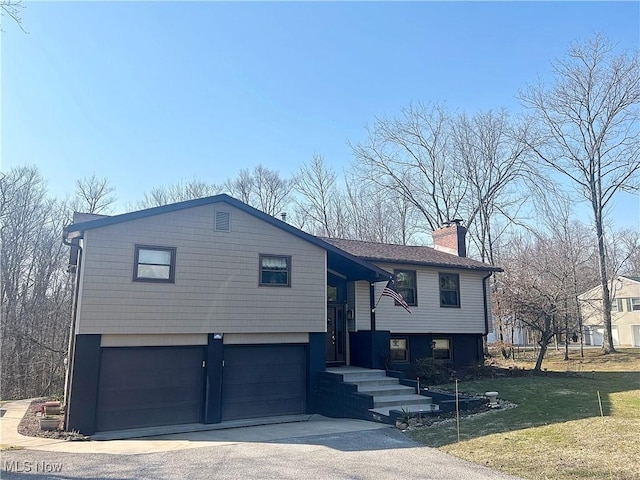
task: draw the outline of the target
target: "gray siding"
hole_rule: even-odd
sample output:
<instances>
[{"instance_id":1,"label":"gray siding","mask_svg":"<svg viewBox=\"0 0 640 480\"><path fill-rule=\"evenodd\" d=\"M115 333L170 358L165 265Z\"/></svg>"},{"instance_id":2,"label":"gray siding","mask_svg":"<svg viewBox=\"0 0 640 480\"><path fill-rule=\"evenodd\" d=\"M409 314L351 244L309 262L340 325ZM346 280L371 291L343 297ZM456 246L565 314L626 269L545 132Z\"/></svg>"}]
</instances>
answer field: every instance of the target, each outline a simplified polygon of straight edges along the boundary
<instances>
[{"instance_id":1,"label":"gray siding","mask_svg":"<svg viewBox=\"0 0 640 480\"><path fill-rule=\"evenodd\" d=\"M357 330L370 330L371 321L369 295L369 283L366 281L355 282L355 289L356 301L355 299L356 309L355 313L356 319L356 326ZM380 290L381 293L386 283L384 281Z\"/></svg>"},{"instance_id":2,"label":"gray siding","mask_svg":"<svg viewBox=\"0 0 640 480\"><path fill-rule=\"evenodd\" d=\"M382 282L376 284L376 300L381 299L376 309L376 329L381 330L387 330L399 333L484 333L484 309L482 279L487 273L473 271L425 268L413 265L401 265L377 264L382 268L391 272L395 269L407 269L416 271L417 291L417 299L418 305L410 307L412 314L407 313L401 306L396 306L390 297L379 298L386 283ZM438 272L459 273L461 308L440 308L439 283ZM359 287L357 291L359 296L358 305L368 302L368 290ZM368 324L362 323L358 317L358 326L360 330L369 329Z\"/></svg>"},{"instance_id":3,"label":"gray siding","mask_svg":"<svg viewBox=\"0 0 640 480\"><path fill-rule=\"evenodd\" d=\"M85 234L77 333L129 334L226 333L325 332L326 286L326 254L324 250L230 206L224 206L231 214L231 232L216 232L213 227L214 211L223 209L221 204L196 207L90 230ZM132 282L135 244L177 247L175 283ZM258 258L260 253L292 256L291 288L259 286Z\"/></svg>"}]
</instances>

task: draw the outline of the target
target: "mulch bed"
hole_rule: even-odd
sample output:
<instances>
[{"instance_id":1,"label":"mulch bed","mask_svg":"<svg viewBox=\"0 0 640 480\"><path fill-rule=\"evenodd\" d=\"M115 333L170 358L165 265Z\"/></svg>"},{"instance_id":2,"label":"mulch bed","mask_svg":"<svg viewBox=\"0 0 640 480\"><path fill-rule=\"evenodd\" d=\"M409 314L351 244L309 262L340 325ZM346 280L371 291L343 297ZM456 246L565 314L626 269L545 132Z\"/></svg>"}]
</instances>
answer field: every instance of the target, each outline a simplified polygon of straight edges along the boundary
<instances>
[{"instance_id":1,"label":"mulch bed","mask_svg":"<svg viewBox=\"0 0 640 480\"><path fill-rule=\"evenodd\" d=\"M18 427L18 433L25 436L57 439L72 440L85 439L82 435L72 432L68 432L61 430L53 430L49 431L40 429L38 413L42 404L47 401L56 400L53 398L40 398L32 401Z\"/></svg>"}]
</instances>

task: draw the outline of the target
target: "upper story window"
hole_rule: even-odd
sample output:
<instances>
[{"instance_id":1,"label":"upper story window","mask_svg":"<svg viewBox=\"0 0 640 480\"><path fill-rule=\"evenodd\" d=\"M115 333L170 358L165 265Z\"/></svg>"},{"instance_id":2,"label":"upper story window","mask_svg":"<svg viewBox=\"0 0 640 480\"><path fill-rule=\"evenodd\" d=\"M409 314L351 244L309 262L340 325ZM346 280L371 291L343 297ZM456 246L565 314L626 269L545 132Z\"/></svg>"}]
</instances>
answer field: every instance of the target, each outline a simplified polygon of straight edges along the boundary
<instances>
[{"instance_id":1,"label":"upper story window","mask_svg":"<svg viewBox=\"0 0 640 480\"><path fill-rule=\"evenodd\" d=\"M291 286L291 257L287 256L264 255L260 255L260 285L267 286Z\"/></svg>"},{"instance_id":2,"label":"upper story window","mask_svg":"<svg viewBox=\"0 0 640 480\"><path fill-rule=\"evenodd\" d=\"M395 286L397 291L404 299L409 306L417 306L417 294L416 271L412 270L394 270ZM400 305L397 301L395 305Z\"/></svg>"},{"instance_id":3,"label":"upper story window","mask_svg":"<svg viewBox=\"0 0 640 480\"><path fill-rule=\"evenodd\" d=\"M611 301L611 312L623 312L623 302L622 298L616 298Z\"/></svg>"},{"instance_id":4,"label":"upper story window","mask_svg":"<svg viewBox=\"0 0 640 480\"><path fill-rule=\"evenodd\" d=\"M629 301L629 311L640 311L640 298L630 298Z\"/></svg>"},{"instance_id":5,"label":"upper story window","mask_svg":"<svg viewBox=\"0 0 640 480\"><path fill-rule=\"evenodd\" d=\"M441 307L460 307L460 293L459 274L445 273L439 273L440 295L440 303Z\"/></svg>"},{"instance_id":6,"label":"upper story window","mask_svg":"<svg viewBox=\"0 0 640 480\"><path fill-rule=\"evenodd\" d=\"M175 280L175 267L176 247L166 247L146 246L136 245L135 249L134 270L133 280L136 281L173 283Z\"/></svg>"}]
</instances>

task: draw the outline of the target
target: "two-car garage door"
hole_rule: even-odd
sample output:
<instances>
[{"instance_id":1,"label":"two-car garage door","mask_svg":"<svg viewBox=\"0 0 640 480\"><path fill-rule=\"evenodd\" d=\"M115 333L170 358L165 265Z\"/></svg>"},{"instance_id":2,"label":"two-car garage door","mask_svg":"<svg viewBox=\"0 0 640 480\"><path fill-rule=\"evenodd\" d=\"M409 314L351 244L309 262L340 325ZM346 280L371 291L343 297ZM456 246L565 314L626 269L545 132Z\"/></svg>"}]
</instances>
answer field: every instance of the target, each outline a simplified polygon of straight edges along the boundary
<instances>
[{"instance_id":1,"label":"two-car garage door","mask_svg":"<svg viewBox=\"0 0 640 480\"><path fill-rule=\"evenodd\" d=\"M103 431L165 425L202 422L205 399L205 375L204 360L206 347L145 347L141 348L102 348L96 415L96 431ZM224 367L211 365L207 368L222 368L222 389L219 403L223 421L236 419L304 413L306 409L306 388L307 384L306 349L304 345L231 345L224 347Z\"/></svg>"}]
</instances>

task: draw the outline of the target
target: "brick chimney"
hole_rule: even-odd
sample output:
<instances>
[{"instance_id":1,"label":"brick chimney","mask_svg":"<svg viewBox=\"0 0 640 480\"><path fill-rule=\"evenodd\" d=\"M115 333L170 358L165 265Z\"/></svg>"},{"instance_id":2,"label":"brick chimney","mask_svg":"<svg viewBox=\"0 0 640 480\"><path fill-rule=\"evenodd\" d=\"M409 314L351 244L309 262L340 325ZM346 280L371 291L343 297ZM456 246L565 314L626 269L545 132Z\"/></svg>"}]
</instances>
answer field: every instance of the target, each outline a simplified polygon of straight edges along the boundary
<instances>
[{"instance_id":1,"label":"brick chimney","mask_svg":"<svg viewBox=\"0 0 640 480\"><path fill-rule=\"evenodd\" d=\"M458 219L456 219L445 222L443 226L433 232L433 241L434 249L459 256L460 257L466 257L466 245L465 240L467 229L461 225L462 220Z\"/></svg>"}]
</instances>

